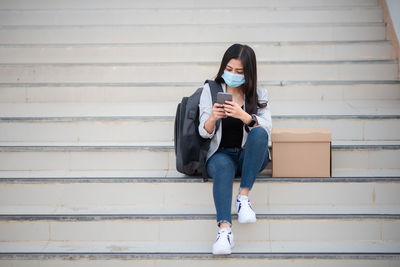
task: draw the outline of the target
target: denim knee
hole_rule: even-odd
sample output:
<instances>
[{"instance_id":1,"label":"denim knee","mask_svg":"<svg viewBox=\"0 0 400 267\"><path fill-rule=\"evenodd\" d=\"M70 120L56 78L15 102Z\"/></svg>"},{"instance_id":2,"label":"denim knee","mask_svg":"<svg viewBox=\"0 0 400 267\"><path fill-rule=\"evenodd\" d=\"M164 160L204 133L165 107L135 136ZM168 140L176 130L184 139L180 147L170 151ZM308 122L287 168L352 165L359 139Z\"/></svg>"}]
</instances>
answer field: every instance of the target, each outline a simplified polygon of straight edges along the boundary
<instances>
[{"instance_id":1,"label":"denim knee","mask_svg":"<svg viewBox=\"0 0 400 267\"><path fill-rule=\"evenodd\" d=\"M258 126L258 127L253 128L248 135L248 140L255 141L261 145L265 144L268 145L268 141L269 137L268 132L262 127Z\"/></svg>"},{"instance_id":2,"label":"denim knee","mask_svg":"<svg viewBox=\"0 0 400 267\"><path fill-rule=\"evenodd\" d=\"M234 173L235 172L235 168L234 164L232 164L231 160L229 160L228 156L219 154L215 154L207 161L206 165L207 171L210 176L211 177L215 179L217 175L216 176L217 173L221 174L221 170L225 170L226 171L232 169ZM223 175L227 172L222 172Z\"/></svg>"}]
</instances>

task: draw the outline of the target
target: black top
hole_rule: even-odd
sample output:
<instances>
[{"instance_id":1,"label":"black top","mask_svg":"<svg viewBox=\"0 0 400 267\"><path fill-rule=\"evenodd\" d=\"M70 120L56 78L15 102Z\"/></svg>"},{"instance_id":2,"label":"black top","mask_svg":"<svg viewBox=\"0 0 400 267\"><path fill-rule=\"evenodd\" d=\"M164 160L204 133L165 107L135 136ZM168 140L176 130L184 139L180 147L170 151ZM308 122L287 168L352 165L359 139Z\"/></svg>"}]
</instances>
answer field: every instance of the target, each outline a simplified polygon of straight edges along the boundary
<instances>
[{"instance_id":1,"label":"black top","mask_svg":"<svg viewBox=\"0 0 400 267\"><path fill-rule=\"evenodd\" d=\"M243 122L239 119L237 119L232 117L228 117L221 120L222 126L222 137L220 145L220 147L227 148L241 148L242 144L243 134Z\"/></svg>"}]
</instances>

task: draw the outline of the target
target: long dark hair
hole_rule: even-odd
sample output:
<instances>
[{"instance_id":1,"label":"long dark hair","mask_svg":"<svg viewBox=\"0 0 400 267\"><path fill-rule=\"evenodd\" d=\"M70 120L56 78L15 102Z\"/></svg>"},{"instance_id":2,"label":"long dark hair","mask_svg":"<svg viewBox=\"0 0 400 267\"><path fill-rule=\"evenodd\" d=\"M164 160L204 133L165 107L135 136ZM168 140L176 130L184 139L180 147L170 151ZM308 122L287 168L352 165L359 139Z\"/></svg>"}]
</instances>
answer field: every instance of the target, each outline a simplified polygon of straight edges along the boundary
<instances>
[{"instance_id":1,"label":"long dark hair","mask_svg":"<svg viewBox=\"0 0 400 267\"><path fill-rule=\"evenodd\" d=\"M228 48L223 57L221 63L220 68L216 77L215 81L219 83L224 83L224 78L223 80L222 75L228 63L232 59L236 59L241 60L243 67L245 79L245 82L242 86L246 101L246 112L250 114L256 114L257 110L257 107L264 108L268 103L258 103L257 86L257 74L256 57L253 49L246 45L238 44L234 44Z\"/></svg>"}]
</instances>

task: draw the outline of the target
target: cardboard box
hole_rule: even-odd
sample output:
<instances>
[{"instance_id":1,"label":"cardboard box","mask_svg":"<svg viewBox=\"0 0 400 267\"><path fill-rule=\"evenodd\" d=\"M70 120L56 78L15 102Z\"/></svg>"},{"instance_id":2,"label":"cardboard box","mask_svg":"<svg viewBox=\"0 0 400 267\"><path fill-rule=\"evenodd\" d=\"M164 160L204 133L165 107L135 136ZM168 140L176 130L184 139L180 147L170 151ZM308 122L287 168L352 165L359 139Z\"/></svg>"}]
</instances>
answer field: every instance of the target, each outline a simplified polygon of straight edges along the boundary
<instances>
[{"instance_id":1,"label":"cardboard box","mask_svg":"<svg viewBox=\"0 0 400 267\"><path fill-rule=\"evenodd\" d=\"M332 137L330 129L322 128L273 128L271 136L272 148L272 177L331 177L331 145Z\"/></svg>"}]
</instances>

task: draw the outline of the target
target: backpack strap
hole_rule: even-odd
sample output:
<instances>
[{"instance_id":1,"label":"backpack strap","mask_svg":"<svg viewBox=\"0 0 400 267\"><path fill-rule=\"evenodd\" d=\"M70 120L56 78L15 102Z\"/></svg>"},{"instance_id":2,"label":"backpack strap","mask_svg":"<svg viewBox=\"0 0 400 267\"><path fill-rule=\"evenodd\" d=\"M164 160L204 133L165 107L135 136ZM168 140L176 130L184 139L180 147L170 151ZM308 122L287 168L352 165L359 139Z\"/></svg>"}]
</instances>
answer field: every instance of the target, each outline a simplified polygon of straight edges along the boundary
<instances>
[{"instance_id":1,"label":"backpack strap","mask_svg":"<svg viewBox=\"0 0 400 267\"><path fill-rule=\"evenodd\" d=\"M217 96L218 92L223 92L222 85L219 83L215 81L211 80L206 80L205 83L208 83L210 87L210 90L212 99L212 103L213 105L215 104L217 100ZM221 121L219 120L217 120L215 128L215 132L217 131L220 125Z\"/></svg>"},{"instance_id":2,"label":"backpack strap","mask_svg":"<svg viewBox=\"0 0 400 267\"><path fill-rule=\"evenodd\" d=\"M212 80L206 80L204 84L208 83L210 88L210 91L212 99L212 106L217 100L217 96L218 92L223 92L223 89L220 83L218 83ZM202 173L204 182L208 181L209 176L206 169L206 160L205 160L208 149L209 149L210 139L208 139L204 142L202 146L202 150L206 152L204 153L203 157L204 161ZM221 123L221 120L217 120L215 127L215 132L218 130Z\"/></svg>"},{"instance_id":3,"label":"backpack strap","mask_svg":"<svg viewBox=\"0 0 400 267\"><path fill-rule=\"evenodd\" d=\"M212 80L207 80L206 79L205 84L208 83L210 87L212 99L212 103L214 104L217 100L217 96L218 92L223 92L223 90L221 84L216 82Z\"/></svg>"}]
</instances>

